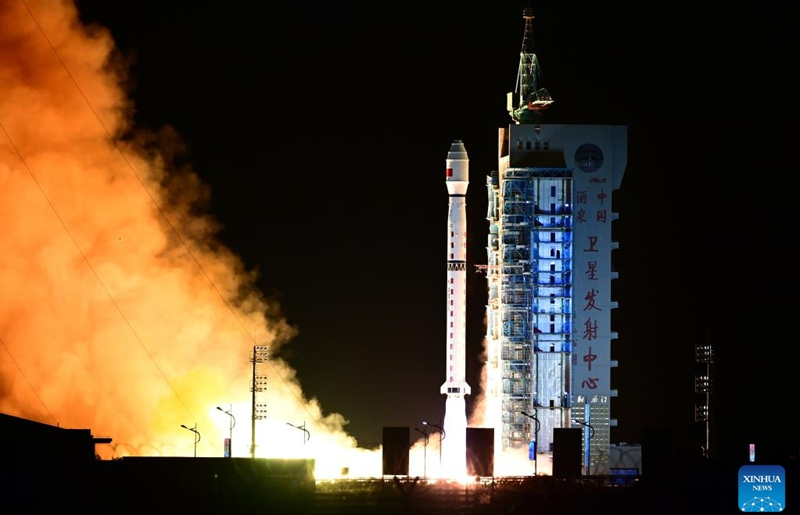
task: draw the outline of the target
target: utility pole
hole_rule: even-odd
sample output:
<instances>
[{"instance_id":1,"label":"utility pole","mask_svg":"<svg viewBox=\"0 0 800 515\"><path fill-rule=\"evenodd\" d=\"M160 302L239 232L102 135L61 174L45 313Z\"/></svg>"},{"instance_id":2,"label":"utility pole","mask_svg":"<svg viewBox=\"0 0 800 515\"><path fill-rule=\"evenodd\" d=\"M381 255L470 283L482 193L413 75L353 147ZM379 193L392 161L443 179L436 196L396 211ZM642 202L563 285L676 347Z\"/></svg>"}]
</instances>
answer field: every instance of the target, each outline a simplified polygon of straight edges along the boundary
<instances>
[{"instance_id":1,"label":"utility pole","mask_svg":"<svg viewBox=\"0 0 800 515\"><path fill-rule=\"evenodd\" d=\"M529 459L534 460L534 476L538 475L538 434L541 428L541 424L537 416L538 414L538 410L535 406L534 409L536 414L532 415L525 412L521 412L519 413L531 419L535 423L534 430L534 435L532 443L529 448Z\"/></svg>"},{"instance_id":2,"label":"utility pole","mask_svg":"<svg viewBox=\"0 0 800 515\"><path fill-rule=\"evenodd\" d=\"M268 346L254 346L251 358L252 368L252 381L251 385L252 399L251 438L251 457L255 459L256 447L256 421L262 419L266 418L266 403L256 403L257 393L266 391L267 384L267 380L266 376L258 375L258 364L267 362L268 356Z\"/></svg>"},{"instance_id":3,"label":"utility pole","mask_svg":"<svg viewBox=\"0 0 800 515\"><path fill-rule=\"evenodd\" d=\"M710 430L710 414L711 394L713 391L713 381L711 377L711 365L714 361L714 354L711 345L697 345L695 349L695 359L696 363L705 365L704 374L695 376L695 392L704 395L704 403L695 405L695 418L696 422L703 422L705 426L705 434L703 449L703 458L710 458L711 453Z\"/></svg>"},{"instance_id":4,"label":"utility pole","mask_svg":"<svg viewBox=\"0 0 800 515\"><path fill-rule=\"evenodd\" d=\"M232 412L232 403L229 410L224 410L218 405L216 409L224 413L229 416L229 436L227 444L225 451L225 457L232 458L232 431L235 426L236 422L235 418Z\"/></svg>"},{"instance_id":5,"label":"utility pole","mask_svg":"<svg viewBox=\"0 0 800 515\"><path fill-rule=\"evenodd\" d=\"M194 427L189 427L183 424L182 423L181 427L190 431L194 433L195 437L194 442L194 456L196 459L197 455L197 451L196 453L197 445L202 437L197 429L197 422L196 424L195 422Z\"/></svg>"},{"instance_id":6,"label":"utility pole","mask_svg":"<svg viewBox=\"0 0 800 515\"><path fill-rule=\"evenodd\" d=\"M303 439L304 448L308 440L310 440L310 433L306 428L306 424L304 421L302 425L298 426L293 424L287 421L287 425L291 426L304 432Z\"/></svg>"},{"instance_id":7,"label":"utility pole","mask_svg":"<svg viewBox=\"0 0 800 515\"><path fill-rule=\"evenodd\" d=\"M424 421L423 422L424 425L428 425L435 428L439 431L439 456L440 474L442 467L442 442L446 435L444 428L440 425L435 424Z\"/></svg>"},{"instance_id":8,"label":"utility pole","mask_svg":"<svg viewBox=\"0 0 800 515\"><path fill-rule=\"evenodd\" d=\"M424 435L424 443L423 466L423 479L427 480L427 448L429 441L429 436L427 432L427 425L424 421L423 423L425 427L425 430L421 430L415 426L414 430Z\"/></svg>"}]
</instances>

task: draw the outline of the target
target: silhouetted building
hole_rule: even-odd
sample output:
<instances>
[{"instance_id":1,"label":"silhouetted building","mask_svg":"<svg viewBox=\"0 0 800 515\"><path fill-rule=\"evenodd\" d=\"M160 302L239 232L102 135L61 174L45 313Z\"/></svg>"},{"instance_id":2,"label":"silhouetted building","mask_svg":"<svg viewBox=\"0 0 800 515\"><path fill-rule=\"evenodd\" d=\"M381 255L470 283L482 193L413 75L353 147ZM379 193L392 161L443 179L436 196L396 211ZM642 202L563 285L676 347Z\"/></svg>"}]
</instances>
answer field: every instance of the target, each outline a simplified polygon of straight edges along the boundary
<instances>
[{"instance_id":1,"label":"silhouetted building","mask_svg":"<svg viewBox=\"0 0 800 515\"><path fill-rule=\"evenodd\" d=\"M93 487L92 480L96 458L95 445L99 443L109 443L111 439L94 437L89 429L68 429L0 413L0 431L5 445L0 462L0 492L26 501L34 511L39 507L44 508L61 504L66 505L90 498Z\"/></svg>"},{"instance_id":2,"label":"silhouetted building","mask_svg":"<svg viewBox=\"0 0 800 515\"><path fill-rule=\"evenodd\" d=\"M172 511L198 513L265 513L296 514L307 513L315 500L314 460L284 460L241 458L133 457L110 460L99 460L94 447L100 443L111 443L111 438L95 438L89 429L67 429L0 413L0 432L6 445L0 459L0 492L5 504L15 506L13 513L44 513L51 510L125 514Z\"/></svg>"}]
</instances>

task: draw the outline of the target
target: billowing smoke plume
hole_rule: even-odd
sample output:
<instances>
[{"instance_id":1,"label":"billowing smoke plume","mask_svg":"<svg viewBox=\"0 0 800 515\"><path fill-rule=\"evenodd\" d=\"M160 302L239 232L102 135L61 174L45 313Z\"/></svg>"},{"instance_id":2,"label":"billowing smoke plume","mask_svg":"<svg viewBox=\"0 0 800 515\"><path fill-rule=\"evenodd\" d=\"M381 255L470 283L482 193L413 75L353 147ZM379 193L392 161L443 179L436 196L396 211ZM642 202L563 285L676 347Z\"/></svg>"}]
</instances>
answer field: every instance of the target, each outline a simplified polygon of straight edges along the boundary
<instances>
[{"instance_id":1,"label":"billowing smoke plume","mask_svg":"<svg viewBox=\"0 0 800 515\"><path fill-rule=\"evenodd\" d=\"M246 270L236 255L215 239L216 224L202 209L209 193L192 170L175 170L172 151L180 145L179 137L166 129L157 135L144 134L131 124L132 106L125 89L125 69L115 57L114 40L105 29L81 25L75 5L65 0L14 0L0 3L0 257L0 412L66 427L91 429L94 435L112 437L112 445L97 447L101 455L191 455L194 436L180 426L197 427L202 436L196 454L216 457L222 453L222 438L228 435L229 419L215 407L232 408L236 417L234 455L249 455L251 354L255 345L269 346L272 352L296 333L281 316L279 307L268 302L254 287L254 275ZM286 422L307 422L315 443L329 439L332 446L353 447L354 441L341 430L346 422L340 415L324 416L316 401L306 401L292 369L274 357L258 371L268 379L268 417L292 432ZM259 449L269 454L269 444L259 442Z\"/></svg>"}]
</instances>

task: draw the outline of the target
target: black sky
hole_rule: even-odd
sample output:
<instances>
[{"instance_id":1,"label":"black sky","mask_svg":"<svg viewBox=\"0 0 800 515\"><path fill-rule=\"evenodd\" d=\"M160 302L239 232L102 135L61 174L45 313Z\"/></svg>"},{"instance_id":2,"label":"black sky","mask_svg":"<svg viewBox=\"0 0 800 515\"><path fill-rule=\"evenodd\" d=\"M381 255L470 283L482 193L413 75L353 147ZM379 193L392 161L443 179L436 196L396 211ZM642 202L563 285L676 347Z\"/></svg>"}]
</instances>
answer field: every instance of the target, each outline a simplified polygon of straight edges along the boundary
<instances>
[{"instance_id":1,"label":"black sky","mask_svg":"<svg viewBox=\"0 0 800 515\"><path fill-rule=\"evenodd\" d=\"M470 156L469 233L468 380L476 390L484 330L485 278L471 266L486 262L486 177L496 166L498 128L509 124L504 95L513 89L523 29L522 2L475 3L447 2L413 3L300 2L275 8L251 2L80 0L83 19L108 26L122 53L131 60L130 86L137 126L154 130L172 125L187 145L182 158L211 187L209 210L223 227L219 238L260 274L259 284L300 333L281 353L297 371L306 394L351 420L347 428L364 446L380 443L382 426L414 426L443 417L444 399L438 392L444 379L446 190L442 170L451 140L462 139ZM734 12L677 3L618 5L543 2L535 6L535 46L554 105L549 122L629 125L628 167L613 203L616 212L614 266L619 273L612 297L620 303L611 327L620 334L611 351L620 364L611 377L620 394L611 407L619 422L611 441L640 442L643 427L668 426L682 445L694 446L694 345L711 343L715 350L715 422L719 448L730 449L752 440L800 445L790 420L794 369L798 354L789 323L793 277L792 175L796 170L789 114L791 75L789 16L780 2L762 2Z\"/></svg>"}]
</instances>

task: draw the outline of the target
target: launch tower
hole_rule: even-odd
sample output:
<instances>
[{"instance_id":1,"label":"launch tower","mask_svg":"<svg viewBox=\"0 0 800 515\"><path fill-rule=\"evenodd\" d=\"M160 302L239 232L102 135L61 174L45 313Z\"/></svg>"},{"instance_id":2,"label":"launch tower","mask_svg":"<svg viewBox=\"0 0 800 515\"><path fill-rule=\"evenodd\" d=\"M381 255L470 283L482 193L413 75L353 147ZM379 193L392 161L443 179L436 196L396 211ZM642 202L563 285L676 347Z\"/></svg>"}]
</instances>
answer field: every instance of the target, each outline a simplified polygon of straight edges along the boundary
<instances>
[{"instance_id":1,"label":"launch tower","mask_svg":"<svg viewBox=\"0 0 800 515\"><path fill-rule=\"evenodd\" d=\"M486 421L495 431L495 450L505 453L518 453L532 460L531 470L553 450L554 432L558 428L583 427L584 474L600 474L608 472L609 427L616 424L610 417L610 400L617 394L610 386L610 369L617 364L611 360L610 345L616 334L610 330L611 311L618 306L610 298L611 280L617 277L611 266L611 251L618 246L611 239L611 223L617 216L611 209L612 192L619 188L627 160L627 130L626 126L545 124L543 118L551 115L552 96L542 86L540 65L533 49L533 13L527 8L523 13L525 28L515 91L508 94L507 108L514 124L499 130L498 169L487 178L489 234L487 252L488 303L487 308Z\"/></svg>"}]
</instances>

